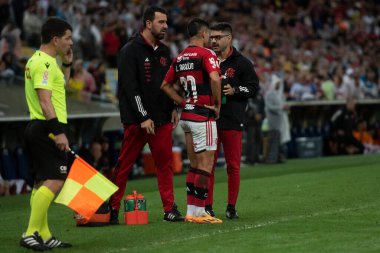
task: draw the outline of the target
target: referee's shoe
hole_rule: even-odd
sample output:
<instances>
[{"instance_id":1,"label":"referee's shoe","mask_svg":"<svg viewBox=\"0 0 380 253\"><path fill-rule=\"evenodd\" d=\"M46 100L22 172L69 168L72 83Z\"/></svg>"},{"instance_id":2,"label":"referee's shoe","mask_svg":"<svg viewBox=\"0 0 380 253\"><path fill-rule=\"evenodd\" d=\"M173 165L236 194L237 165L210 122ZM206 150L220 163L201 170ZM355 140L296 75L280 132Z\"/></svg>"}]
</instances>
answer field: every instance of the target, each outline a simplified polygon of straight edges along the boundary
<instances>
[{"instance_id":1,"label":"referee's shoe","mask_svg":"<svg viewBox=\"0 0 380 253\"><path fill-rule=\"evenodd\" d=\"M51 238L44 242L44 245L50 248L50 249L57 248L68 248L72 247L72 244L60 241L60 240L52 236Z\"/></svg>"},{"instance_id":2,"label":"referee's shoe","mask_svg":"<svg viewBox=\"0 0 380 253\"><path fill-rule=\"evenodd\" d=\"M35 251L42 251L51 250L51 248L45 245L41 237L37 231L32 234L33 235L27 236L26 237L25 233L23 233L20 242L20 246L30 249L32 249Z\"/></svg>"}]
</instances>

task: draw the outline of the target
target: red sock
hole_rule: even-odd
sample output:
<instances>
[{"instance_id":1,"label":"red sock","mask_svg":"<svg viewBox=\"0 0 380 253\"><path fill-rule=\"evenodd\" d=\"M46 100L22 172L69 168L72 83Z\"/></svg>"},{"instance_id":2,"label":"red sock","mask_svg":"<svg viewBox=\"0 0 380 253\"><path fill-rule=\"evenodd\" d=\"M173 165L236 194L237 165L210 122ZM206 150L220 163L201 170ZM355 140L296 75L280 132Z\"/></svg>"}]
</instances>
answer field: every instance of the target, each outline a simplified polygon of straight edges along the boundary
<instances>
[{"instance_id":1,"label":"red sock","mask_svg":"<svg viewBox=\"0 0 380 253\"><path fill-rule=\"evenodd\" d=\"M190 167L188 171L186 180L187 192L187 205L195 205L194 187L195 173L195 169L191 167Z\"/></svg>"},{"instance_id":2,"label":"red sock","mask_svg":"<svg viewBox=\"0 0 380 253\"><path fill-rule=\"evenodd\" d=\"M194 187L195 205L199 207L205 207L205 203L208 193L208 189L210 177L210 173L204 171L198 170L194 180Z\"/></svg>"}]
</instances>

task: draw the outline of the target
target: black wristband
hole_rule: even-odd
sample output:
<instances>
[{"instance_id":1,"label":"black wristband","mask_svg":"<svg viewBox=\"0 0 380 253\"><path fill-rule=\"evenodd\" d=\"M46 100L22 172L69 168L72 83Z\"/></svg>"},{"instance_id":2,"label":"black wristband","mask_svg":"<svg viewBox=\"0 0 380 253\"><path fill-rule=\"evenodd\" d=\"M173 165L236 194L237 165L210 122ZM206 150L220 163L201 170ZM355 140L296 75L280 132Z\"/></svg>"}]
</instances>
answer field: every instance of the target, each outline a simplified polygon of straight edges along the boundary
<instances>
[{"instance_id":1,"label":"black wristband","mask_svg":"<svg viewBox=\"0 0 380 253\"><path fill-rule=\"evenodd\" d=\"M73 62L67 64L62 62L62 66L67 67L71 67L73 63Z\"/></svg>"},{"instance_id":2,"label":"black wristband","mask_svg":"<svg viewBox=\"0 0 380 253\"><path fill-rule=\"evenodd\" d=\"M53 118L49 120L47 120L49 131L55 135L58 135L64 133L64 128L58 120L57 118Z\"/></svg>"}]
</instances>

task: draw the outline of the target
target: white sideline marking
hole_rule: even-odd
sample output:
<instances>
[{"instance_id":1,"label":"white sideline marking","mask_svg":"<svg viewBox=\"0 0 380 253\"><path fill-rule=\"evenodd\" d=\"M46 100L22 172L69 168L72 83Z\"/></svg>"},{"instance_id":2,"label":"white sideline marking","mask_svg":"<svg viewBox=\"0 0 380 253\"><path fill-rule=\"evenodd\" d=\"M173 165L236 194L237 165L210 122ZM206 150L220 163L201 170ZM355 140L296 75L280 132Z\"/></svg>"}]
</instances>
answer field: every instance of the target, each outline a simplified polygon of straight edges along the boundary
<instances>
[{"instance_id":1,"label":"white sideline marking","mask_svg":"<svg viewBox=\"0 0 380 253\"><path fill-rule=\"evenodd\" d=\"M173 239L169 241L159 241L133 247L128 248L124 247L104 252L109 253L126 252L135 249L150 248L156 246L160 246L173 243L177 243L191 240L195 239L199 239L203 238L232 232L248 230L258 228L269 226L283 222L286 222L301 219L312 217L316 217L347 212L359 210L377 206L376 204L365 205L356 207L346 208L342 208L321 212L319 212L303 215L284 217L280 219L271 221L259 222L255 224L248 224L229 229L222 229L210 232L211 233L206 233L189 236L181 238ZM196 224L193 225L197 226Z\"/></svg>"}]
</instances>

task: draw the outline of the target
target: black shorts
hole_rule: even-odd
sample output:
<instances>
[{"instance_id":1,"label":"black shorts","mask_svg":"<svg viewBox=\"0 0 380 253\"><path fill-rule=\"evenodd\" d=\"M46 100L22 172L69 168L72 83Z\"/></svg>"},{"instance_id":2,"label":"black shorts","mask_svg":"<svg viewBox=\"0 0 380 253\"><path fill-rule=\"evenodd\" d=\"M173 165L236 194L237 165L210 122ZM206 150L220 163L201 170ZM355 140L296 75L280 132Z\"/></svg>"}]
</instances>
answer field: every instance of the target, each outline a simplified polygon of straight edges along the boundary
<instances>
[{"instance_id":1,"label":"black shorts","mask_svg":"<svg viewBox=\"0 0 380 253\"><path fill-rule=\"evenodd\" d=\"M25 140L27 152L29 156L29 173L32 179L34 179L37 183L48 179L61 180L65 180L68 174L67 161L67 156L66 152L60 150L56 147L55 142L48 137L49 132L47 126L47 122L43 120L33 120L27 124L25 131Z\"/></svg>"}]
</instances>

